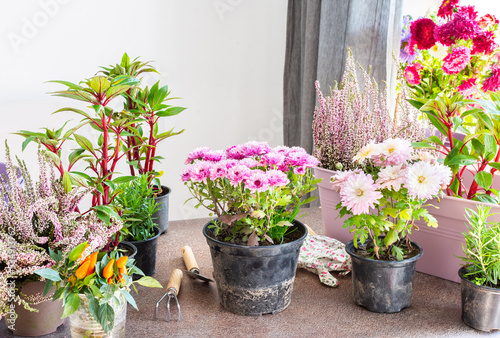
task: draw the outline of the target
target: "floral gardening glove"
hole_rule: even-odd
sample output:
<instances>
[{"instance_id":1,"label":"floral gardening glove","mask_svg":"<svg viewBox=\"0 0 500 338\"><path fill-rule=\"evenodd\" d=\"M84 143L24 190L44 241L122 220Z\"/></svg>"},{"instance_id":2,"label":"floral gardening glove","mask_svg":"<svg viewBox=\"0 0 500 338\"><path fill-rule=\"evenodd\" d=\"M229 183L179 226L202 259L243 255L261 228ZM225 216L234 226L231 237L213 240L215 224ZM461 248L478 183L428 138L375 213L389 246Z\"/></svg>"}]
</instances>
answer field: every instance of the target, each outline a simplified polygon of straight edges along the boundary
<instances>
[{"instance_id":1,"label":"floral gardening glove","mask_svg":"<svg viewBox=\"0 0 500 338\"><path fill-rule=\"evenodd\" d=\"M331 275L328 271L342 271L340 275L346 275L351 269L351 262L350 257L345 250L345 244L335 239L326 236L318 235L308 235L305 240L301 248L299 256L298 267L303 268L319 275L321 283L333 287L337 287L339 283L336 278Z\"/></svg>"}]
</instances>

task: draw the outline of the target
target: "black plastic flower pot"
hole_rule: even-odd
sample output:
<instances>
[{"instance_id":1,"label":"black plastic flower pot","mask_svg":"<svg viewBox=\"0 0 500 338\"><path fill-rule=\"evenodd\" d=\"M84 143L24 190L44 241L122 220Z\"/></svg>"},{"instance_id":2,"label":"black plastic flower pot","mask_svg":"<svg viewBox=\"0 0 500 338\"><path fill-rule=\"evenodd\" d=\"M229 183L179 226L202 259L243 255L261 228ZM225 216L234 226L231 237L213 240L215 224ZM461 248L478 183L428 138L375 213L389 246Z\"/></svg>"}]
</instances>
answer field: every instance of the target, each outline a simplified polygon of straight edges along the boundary
<instances>
[{"instance_id":1,"label":"black plastic flower pot","mask_svg":"<svg viewBox=\"0 0 500 338\"><path fill-rule=\"evenodd\" d=\"M467 267L462 267L458 273L461 280L462 317L463 322L472 328L483 331L489 331L500 330L500 288L493 288L485 286L479 286L472 282L464 276L467 271Z\"/></svg>"},{"instance_id":2,"label":"black plastic flower pot","mask_svg":"<svg viewBox=\"0 0 500 338\"><path fill-rule=\"evenodd\" d=\"M146 276L152 276L155 272L157 249L158 238L160 234L158 227L154 226L155 236L149 239L141 241L137 241L123 242L121 243L130 243L134 245L137 249L137 253L134 258L135 258L135 264L138 268L142 270ZM134 275L134 279L138 278L139 276Z\"/></svg>"},{"instance_id":3,"label":"black plastic flower pot","mask_svg":"<svg viewBox=\"0 0 500 338\"><path fill-rule=\"evenodd\" d=\"M381 313L393 313L398 312L411 305L412 301L413 285L416 263L423 253L423 249L417 244L413 242L411 244L419 249L419 254L411 258L400 261L391 261L375 260L362 257L356 254L356 248L351 240L346 246L347 253L351 256L352 264L352 273L354 302L358 305L364 307L370 311Z\"/></svg>"},{"instance_id":4,"label":"black plastic flower pot","mask_svg":"<svg viewBox=\"0 0 500 338\"><path fill-rule=\"evenodd\" d=\"M273 314L284 310L290 303L293 286L300 248L307 234L307 230L303 223L294 220L294 226L302 236L293 242L277 245L251 247L224 243L213 238L209 233L214 233L208 227L212 222L207 223L202 231L210 248L214 271L213 276L217 285L219 301L226 310L239 315L256 316L264 314Z\"/></svg>"},{"instance_id":5,"label":"black plastic flower pot","mask_svg":"<svg viewBox=\"0 0 500 338\"><path fill-rule=\"evenodd\" d=\"M118 245L118 249L125 251L122 253L127 256L131 259L134 258L134 260L137 253L137 248L130 242L120 242Z\"/></svg>"},{"instance_id":6,"label":"black plastic flower pot","mask_svg":"<svg viewBox=\"0 0 500 338\"><path fill-rule=\"evenodd\" d=\"M156 203L160 204L159 208L152 216L153 223L159 228L161 234L167 231L168 227L169 215L169 198L171 191L171 189L165 186L162 186L162 193L158 196L154 198Z\"/></svg>"}]
</instances>

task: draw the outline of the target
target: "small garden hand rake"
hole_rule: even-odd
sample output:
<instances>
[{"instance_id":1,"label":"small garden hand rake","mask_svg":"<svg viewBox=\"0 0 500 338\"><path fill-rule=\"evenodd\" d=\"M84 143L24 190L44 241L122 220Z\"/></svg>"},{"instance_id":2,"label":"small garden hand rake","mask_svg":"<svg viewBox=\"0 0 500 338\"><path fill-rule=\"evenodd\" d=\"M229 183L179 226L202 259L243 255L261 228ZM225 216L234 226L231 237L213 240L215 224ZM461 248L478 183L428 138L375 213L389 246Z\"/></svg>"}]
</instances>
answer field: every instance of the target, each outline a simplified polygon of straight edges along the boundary
<instances>
[{"instance_id":1,"label":"small garden hand rake","mask_svg":"<svg viewBox=\"0 0 500 338\"><path fill-rule=\"evenodd\" d=\"M160 300L156 304L155 311L154 320L158 320L158 308L163 299L168 296L167 305L167 311L166 320L169 321L171 320L170 306L170 302L171 298L174 298L177 306L178 321L182 321L182 316L180 307L179 302L177 297L180 291L180 288L183 275L182 271L179 269L175 269L172 273L169 281L167 287L166 292Z\"/></svg>"}]
</instances>

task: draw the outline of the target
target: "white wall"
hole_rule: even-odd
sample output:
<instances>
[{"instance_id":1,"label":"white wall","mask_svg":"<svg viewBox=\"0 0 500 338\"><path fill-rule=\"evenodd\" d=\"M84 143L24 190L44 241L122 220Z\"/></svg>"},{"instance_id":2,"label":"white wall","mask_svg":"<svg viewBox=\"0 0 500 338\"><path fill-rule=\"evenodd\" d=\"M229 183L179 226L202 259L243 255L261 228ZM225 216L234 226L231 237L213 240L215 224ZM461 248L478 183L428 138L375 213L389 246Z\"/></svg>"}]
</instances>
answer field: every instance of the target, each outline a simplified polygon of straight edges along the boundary
<instances>
[{"instance_id":1,"label":"white wall","mask_svg":"<svg viewBox=\"0 0 500 338\"><path fill-rule=\"evenodd\" d=\"M206 212L196 211L190 205L182 206L190 195L179 179L186 154L195 147L204 146L220 149L252 139L267 141L274 146L282 143L282 83L286 30L286 0L157 0L135 1L130 0L86 1L52 0L24 0L20 1L1 1L0 6L0 117L0 140L7 138L13 153L21 155L36 172L36 146L31 144L25 152L21 153L22 138L11 133L21 129L35 130L43 126L53 127L74 116L70 114L50 115L53 111L66 106L79 106L74 100L53 97L45 93L63 88L59 85L44 83L49 80L63 80L77 82L94 75L100 66L118 63L124 51L131 57L141 56L143 60L154 60L154 66L162 73L162 77L152 76L145 78L146 85L160 79L171 88L173 95L183 97L176 104L189 108L179 116L164 119L164 128L186 128L185 134L164 141L157 153L167 159L156 169L166 171L162 182L173 189L170 201L170 219L183 219L204 216ZM0 148L3 157L3 143Z\"/></svg>"}]
</instances>

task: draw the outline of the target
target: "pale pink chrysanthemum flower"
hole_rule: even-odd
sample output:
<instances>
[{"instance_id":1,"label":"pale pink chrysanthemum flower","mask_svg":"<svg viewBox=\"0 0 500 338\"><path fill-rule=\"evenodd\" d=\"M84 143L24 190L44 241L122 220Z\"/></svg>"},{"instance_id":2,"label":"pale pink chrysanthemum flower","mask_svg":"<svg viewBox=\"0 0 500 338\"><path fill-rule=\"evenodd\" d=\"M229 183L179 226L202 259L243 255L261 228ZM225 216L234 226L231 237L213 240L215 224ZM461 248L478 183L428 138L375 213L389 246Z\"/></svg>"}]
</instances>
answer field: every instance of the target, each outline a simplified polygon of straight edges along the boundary
<instances>
[{"instance_id":1,"label":"pale pink chrysanthemum flower","mask_svg":"<svg viewBox=\"0 0 500 338\"><path fill-rule=\"evenodd\" d=\"M286 174L278 170L271 170L267 172L266 171L267 180L270 187L286 186L290 181L289 180Z\"/></svg>"},{"instance_id":2,"label":"pale pink chrysanthemum flower","mask_svg":"<svg viewBox=\"0 0 500 338\"><path fill-rule=\"evenodd\" d=\"M259 156L264 155L270 152L271 150L267 142L250 141L242 145L242 147L246 156L246 157Z\"/></svg>"},{"instance_id":3,"label":"pale pink chrysanthemum flower","mask_svg":"<svg viewBox=\"0 0 500 338\"><path fill-rule=\"evenodd\" d=\"M246 152L244 147L242 146L244 145L235 145L226 149L226 157L227 159L240 160L246 157Z\"/></svg>"},{"instance_id":4,"label":"pale pink chrysanthemum flower","mask_svg":"<svg viewBox=\"0 0 500 338\"><path fill-rule=\"evenodd\" d=\"M436 175L440 177L441 188L443 189L447 187L451 180L452 174L452 173L451 169L447 166L439 163L440 164L435 165L436 173L437 171Z\"/></svg>"},{"instance_id":5,"label":"pale pink chrysanthemum flower","mask_svg":"<svg viewBox=\"0 0 500 338\"><path fill-rule=\"evenodd\" d=\"M240 166L241 165L243 165L249 168L254 168L260 166L261 164L260 162L254 159L250 158L245 158L239 161Z\"/></svg>"},{"instance_id":6,"label":"pale pink chrysanthemum flower","mask_svg":"<svg viewBox=\"0 0 500 338\"><path fill-rule=\"evenodd\" d=\"M410 196L423 200L429 199L438 194L441 189L443 178L436 166L426 162L416 162L408 167L405 173L405 179L406 181L405 186L408 190Z\"/></svg>"},{"instance_id":7,"label":"pale pink chrysanthemum flower","mask_svg":"<svg viewBox=\"0 0 500 338\"><path fill-rule=\"evenodd\" d=\"M350 176L361 173L361 169L357 169L353 170L341 171L336 171L334 175L332 176L330 180L332 184L332 188L337 190L337 191L341 189L342 184L345 183Z\"/></svg>"},{"instance_id":8,"label":"pale pink chrysanthemum flower","mask_svg":"<svg viewBox=\"0 0 500 338\"><path fill-rule=\"evenodd\" d=\"M187 165L183 170L181 174L181 180L182 182L186 182L190 180L191 180L191 173L193 169L194 165Z\"/></svg>"},{"instance_id":9,"label":"pale pink chrysanthemum flower","mask_svg":"<svg viewBox=\"0 0 500 338\"><path fill-rule=\"evenodd\" d=\"M403 165L402 164L394 166L388 166L380 170L379 176L376 183L379 184L381 189L385 188L392 189L395 191L399 191L401 187L404 183L404 178L405 180Z\"/></svg>"},{"instance_id":10,"label":"pale pink chrysanthemum flower","mask_svg":"<svg viewBox=\"0 0 500 338\"><path fill-rule=\"evenodd\" d=\"M359 163L363 162L366 158L370 158L373 156L377 156L380 152L379 148L380 148L379 144L374 144L376 143L371 142L360 149L357 154L353 157L353 161Z\"/></svg>"},{"instance_id":11,"label":"pale pink chrysanthemum flower","mask_svg":"<svg viewBox=\"0 0 500 338\"><path fill-rule=\"evenodd\" d=\"M249 176L245 181L245 187L249 189L252 192L259 192L266 191L269 187L268 179L265 172L261 170L253 170Z\"/></svg>"},{"instance_id":12,"label":"pale pink chrysanthemum flower","mask_svg":"<svg viewBox=\"0 0 500 338\"><path fill-rule=\"evenodd\" d=\"M185 162L185 164L189 164L193 162L195 160L200 160L204 158L205 154L211 151L210 148L206 147L199 147L201 148L196 148L188 154L188 156Z\"/></svg>"},{"instance_id":13,"label":"pale pink chrysanthemum flower","mask_svg":"<svg viewBox=\"0 0 500 338\"><path fill-rule=\"evenodd\" d=\"M382 196L381 192L376 189L378 189L378 185L374 183L373 178L369 175L362 173L350 176L342 186L340 192L342 206L344 206L350 210L354 215L360 215L366 213L368 213L370 208L375 208L375 205Z\"/></svg>"},{"instance_id":14,"label":"pale pink chrysanthemum flower","mask_svg":"<svg viewBox=\"0 0 500 338\"><path fill-rule=\"evenodd\" d=\"M413 150L410 140L397 138L392 139L392 138L384 141L380 146L380 152L385 158L385 165L398 165L406 162L411 159L411 155Z\"/></svg>"},{"instance_id":15,"label":"pale pink chrysanthemum flower","mask_svg":"<svg viewBox=\"0 0 500 338\"><path fill-rule=\"evenodd\" d=\"M430 152L426 151L419 151L410 158L413 160L418 160L426 162L433 164L436 163L436 159Z\"/></svg>"},{"instance_id":16,"label":"pale pink chrysanthemum flower","mask_svg":"<svg viewBox=\"0 0 500 338\"><path fill-rule=\"evenodd\" d=\"M293 169L294 173L298 175L304 175L306 172L306 167L304 166L298 166Z\"/></svg>"},{"instance_id":17,"label":"pale pink chrysanthemum flower","mask_svg":"<svg viewBox=\"0 0 500 338\"><path fill-rule=\"evenodd\" d=\"M230 181L231 186L237 186L239 183L244 182L245 179L249 177L252 171L247 167L243 165L238 164L228 170L227 177Z\"/></svg>"}]
</instances>

